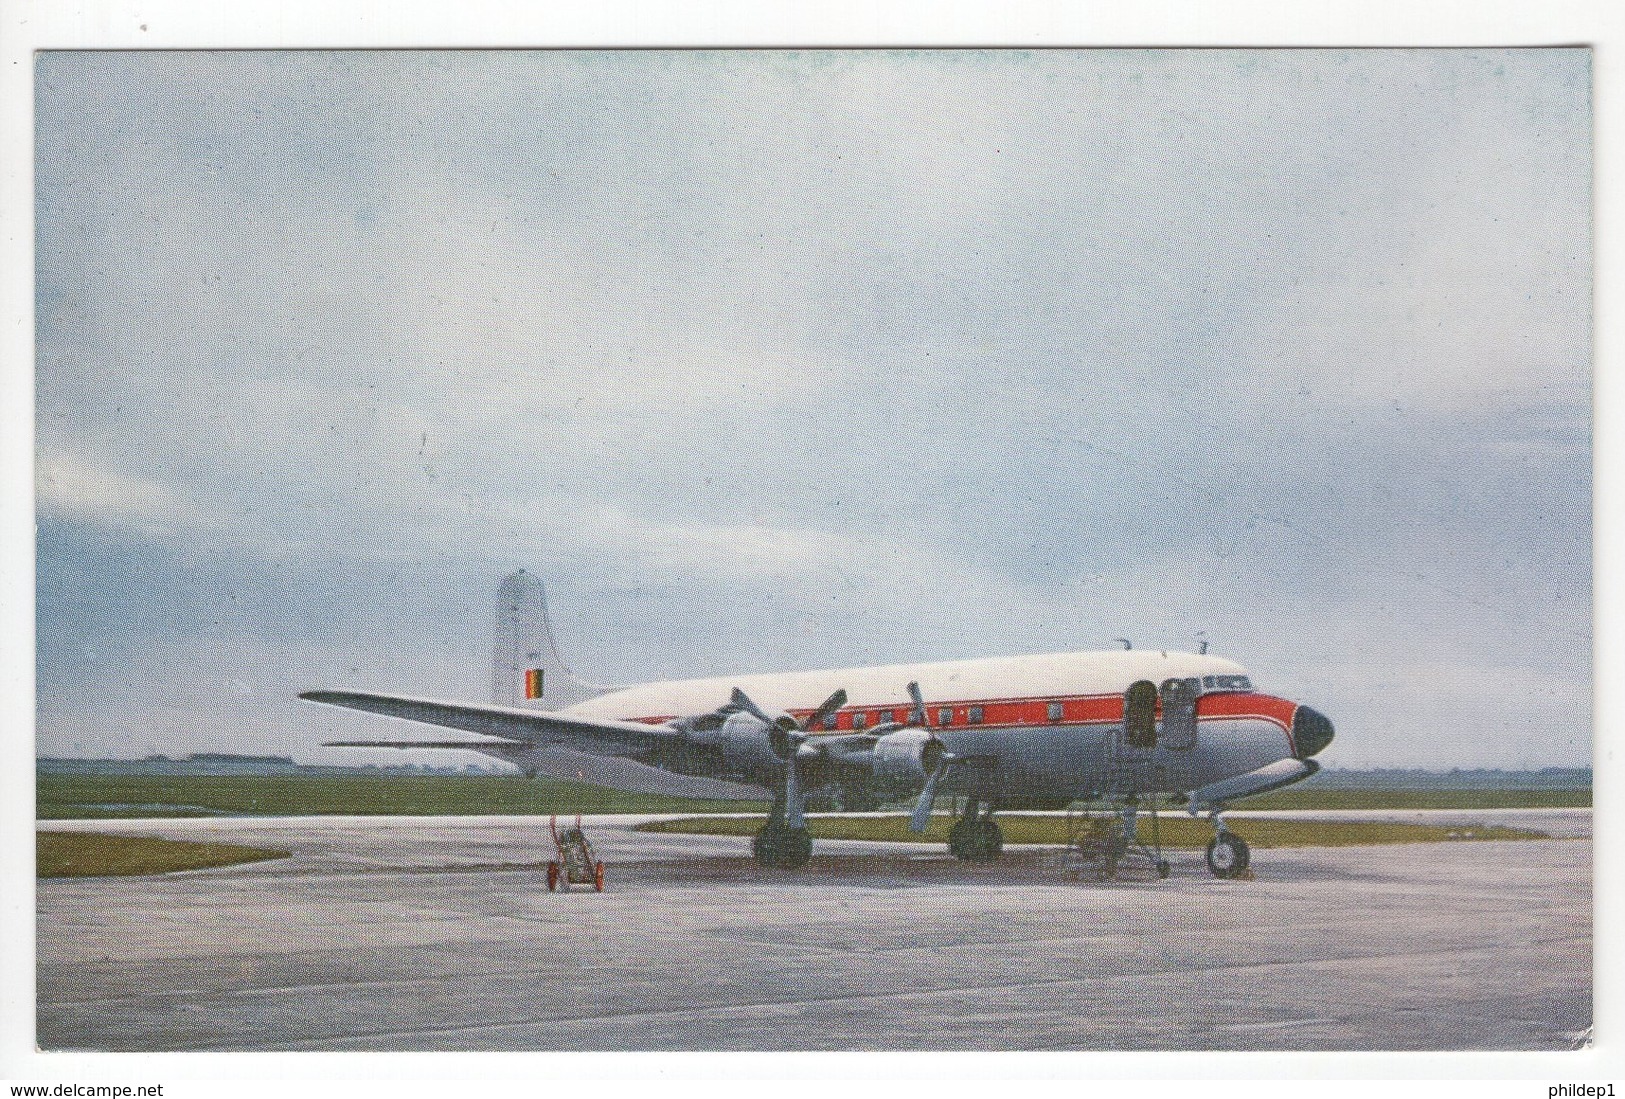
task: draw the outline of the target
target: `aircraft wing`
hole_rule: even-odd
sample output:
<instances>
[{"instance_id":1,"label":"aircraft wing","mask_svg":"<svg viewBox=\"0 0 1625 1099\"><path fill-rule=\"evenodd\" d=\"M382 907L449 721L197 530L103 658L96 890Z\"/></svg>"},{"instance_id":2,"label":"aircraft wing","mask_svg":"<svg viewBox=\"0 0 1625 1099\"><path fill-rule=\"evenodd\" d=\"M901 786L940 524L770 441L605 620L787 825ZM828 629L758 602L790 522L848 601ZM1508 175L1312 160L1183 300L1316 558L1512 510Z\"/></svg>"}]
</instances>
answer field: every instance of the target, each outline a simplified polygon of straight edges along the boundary
<instances>
[{"instance_id":1,"label":"aircraft wing","mask_svg":"<svg viewBox=\"0 0 1625 1099\"><path fill-rule=\"evenodd\" d=\"M642 751L682 737L678 731L665 726L533 710L344 691L312 691L299 694L303 700L360 710L391 717L496 737L525 746L561 748L599 755L623 755ZM397 742L348 742L328 746L373 747L450 747L445 742L423 742L412 746ZM478 749L478 743L466 743L455 746Z\"/></svg>"},{"instance_id":2,"label":"aircraft wing","mask_svg":"<svg viewBox=\"0 0 1625 1099\"><path fill-rule=\"evenodd\" d=\"M394 748L455 749L510 754L528 750L527 745L507 739L478 741L428 741L370 740L323 742L323 747L375 748Z\"/></svg>"}]
</instances>

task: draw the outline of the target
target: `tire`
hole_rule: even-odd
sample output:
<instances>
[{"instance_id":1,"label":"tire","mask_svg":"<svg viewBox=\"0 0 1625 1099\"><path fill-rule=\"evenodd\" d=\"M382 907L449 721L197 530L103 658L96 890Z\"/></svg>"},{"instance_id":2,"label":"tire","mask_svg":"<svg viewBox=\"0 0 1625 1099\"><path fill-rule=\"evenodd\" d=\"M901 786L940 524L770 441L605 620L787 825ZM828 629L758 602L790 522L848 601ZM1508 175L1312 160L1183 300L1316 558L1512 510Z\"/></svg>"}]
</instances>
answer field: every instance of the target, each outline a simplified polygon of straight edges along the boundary
<instances>
[{"instance_id":1,"label":"tire","mask_svg":"<svg viewBox=\"0 0 1625 1099\"><path fill-rule=\"evenodd\" d=\"M976 834L978 850L977 858L984 860L993 860L1001 857L1004 840L1001 828L992 820L984 820L979 823Z\"/></svg>"},{"instance_id":2,"label":"tire","mask_svg":"<svg viewBox=\"0 0 1625 1099\"><path fill-rule=\"evenodd\" d=\"M812 849L812 839L808 828L786 829L786 842L782 848L777 864L780 869L792 870L801 868L809 861Z\"/></svg>"},{"instance_id":3,"label":"tire","mask_svg":"<svg viewBox=\"0 0 1625 1099\"><path fill-rule=\"evenodd\" d=\"M755 859L761 866L772 866L776 861L779 843L778 838L778 830L771 827L764 827L755 834L752 843L752 852Z\"/></svg>"},{"instance_id":4,"label":"tire","mask_svg":"<svg viewBox=\"0 0 1625 1099\"><path fill-rule=\"evenodd\" d=\"M1220 832L1208 845L1206 855L1207 863L1212 874L1220 879L1233 879L1245 872L1250 862L1250 851L1245 841L1234 833Z\"/></svg>"},{"instance_id":5,"label":"tire","mask_svg":"<svg viewBox=\"0 0 1625 1099\"><path fill-rule=\"evenodd\" d=\"M801 868L809 861L812 847L810 832L806 829L792 829L782 825L769 825L760 830L753 840L753 855L760 865L790 870Z\"/></svg>"},{"instance_id":6,"label":"tire","mask_svg":"<svg viewBox=\"0 0 1625 1099\"><path fill-rule=\"evenodd\" d=\"M1120 832L1114 831L1107 840L1106 859L1109 874L1114 876L1118 867L1122 862L1129 849L1128 839Z\"/></svg>"},{"instance_id":7,"label":"tire","mask_svg":"<svg viewBox=\"0 0 1625 1099\"><path fill-rule=\"evenodd\" d=\"M1171 866L1169 862L1165 860L1159 860L1157 864L1157 871L1160 879L1164 879L1169 878L1171 871Z\"/></svg>"},{"instance_id":8,"label":"tire","mask_svg":"<svg viewBox=\"0 0 1625 1099\"><path fill-rule=\"evenodd\" d=\"M595 864L594 873L594 882L595 890L601 894L604 890L604 865L601 861Z\"/></svg>"},{"instance_id":9,"label":"tire","mask_svg":"<svg viewBox=\"0 0 1625 1099\"><path fill-rule=\"evenodd\" d=\"M990 820L967 820L961 819L949 830L949 851L957 858L969 861L988 861L998 858L1002 852L1003 842L1002 831L996 823Z\"/></svg>"},{"instance_id":10,"label":"tire","mask_svg":"<svg viewBox=\"0 0 1625 1099\"><path fill-rule=\"evenodd\" d=\"M551 860L547 865L547 887L549 892L553 892L557 890L559 875L559 864Z\"/></svg>"}]
</instances>

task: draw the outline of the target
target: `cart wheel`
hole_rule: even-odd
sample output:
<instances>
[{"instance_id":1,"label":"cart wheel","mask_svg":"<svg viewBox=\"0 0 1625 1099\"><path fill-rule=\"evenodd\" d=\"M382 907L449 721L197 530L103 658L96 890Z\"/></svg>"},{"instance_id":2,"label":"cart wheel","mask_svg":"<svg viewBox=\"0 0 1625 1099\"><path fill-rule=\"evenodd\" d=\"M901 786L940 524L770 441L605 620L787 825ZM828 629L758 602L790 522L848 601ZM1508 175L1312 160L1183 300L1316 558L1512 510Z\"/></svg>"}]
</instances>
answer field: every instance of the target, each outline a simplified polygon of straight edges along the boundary
<instances>
[{"instance_id":1,"label":"cart wheel","mask_svg":"<svg viewBox=\"0 0 1625 1099\"><path fill-rule=\"evenodd\" d=\"M547 866L547 887L550 892L556 891L559 877L559 864L551 860Z\"/></svg>"},{"instance_id":2,"label":"cart wheel","mask_svg":"<svg viewBox=\"0 0 1625 1099\"><path fill-rule=\"evenodd\" d=\"M604 891L604 865L601 861L595 864L594 875L594 883L596 891L600 893Z\"/></svg>"}]
</instances>

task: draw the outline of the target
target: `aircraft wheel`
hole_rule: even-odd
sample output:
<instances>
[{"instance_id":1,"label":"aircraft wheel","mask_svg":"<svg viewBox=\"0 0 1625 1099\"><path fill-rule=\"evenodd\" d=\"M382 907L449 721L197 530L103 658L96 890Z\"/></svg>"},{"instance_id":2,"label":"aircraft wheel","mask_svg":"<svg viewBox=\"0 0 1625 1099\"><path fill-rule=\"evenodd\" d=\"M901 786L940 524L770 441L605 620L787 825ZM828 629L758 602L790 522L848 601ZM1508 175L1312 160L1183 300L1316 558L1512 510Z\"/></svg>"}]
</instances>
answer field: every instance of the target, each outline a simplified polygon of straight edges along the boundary
<instances>
[{"instance_id":1,"label":"aircraft wheel","mask_svg":"<svg viewBox=\"0 0 1625 1099\"><path fill-rule=\"evenodd\" d=\"M985 861L997 858L1002 851L1003 841L1002 831L996 823L990 820L977 820L961 819L952 826L949 835L950 852L956 857L963 860Z\"/></svg>"},{"instance_id":2,"label":"aircraft wheel","mask_svg":"<svg viewBox=\"0 0 1625 1099\"><path fill-rule=\"evenodd\" d=\"M1214 875L1222 879L1236 878L1246 870L1250 861L1250 852L1247 844L1241 837L1229 832L1220 832L1208 845L1206 855L1207 864Z\"/></svg>"},{"instance_id":3,"label":"aircraft wheel","mask_svg":"<svg viewBox=\"0 0 1625 1099\"><path fill-rule=\"evenodd\" d=\"M797 869L809 862L812 846L810 832L805 828L793 829L783 825L768 825L758 832L753 841L753 854L759 864L784 869Z\"/></svg>"},{"instance_id":4,"label":"aircraft wheel","mask_svg":"<svg viewBox=\"0 0 1625 1099\"><path fill-rule=\"evenodd\" d=\"M1127 839L1121 832L1113 832L1108 839L1106 846L1106 867L1108 876L1115 876L1118 867L1128 852L1129 846Z\"/></svg>"},{"instance_id":5,"label":"aircraft wheel","mask_svg":"<svg viewBox=\"0 0 1625 1099\"><path fill-rule=\"evenodd\" d=\"M596 862L594 870L594 880L595 890L600 893L604 891L604 863Z\"/></svg>"},{"instance_id":6,"label":"aircraft wheel","mask_svg":"<svg viewBox=\"0 0 1625 1099\"><path fill-rule=\"evenodd\" d=\"M1171 866L1169 862L1165 860L1159 860L1157 864L1157 871L1160 878L1165 879L1169 877L1171 872Z\"/></svg>"},{"instance_id":7,"label":"aircraft wheel","mask_svg":"<svg viewBox=\"0 0 1625 1099\"><path fill-rule=\"evenodd\" d=\"M550 892L556 891L559 878L559 864L555 861L550 861L547 866L547 887Z\"/></svg>"}]
</instances>

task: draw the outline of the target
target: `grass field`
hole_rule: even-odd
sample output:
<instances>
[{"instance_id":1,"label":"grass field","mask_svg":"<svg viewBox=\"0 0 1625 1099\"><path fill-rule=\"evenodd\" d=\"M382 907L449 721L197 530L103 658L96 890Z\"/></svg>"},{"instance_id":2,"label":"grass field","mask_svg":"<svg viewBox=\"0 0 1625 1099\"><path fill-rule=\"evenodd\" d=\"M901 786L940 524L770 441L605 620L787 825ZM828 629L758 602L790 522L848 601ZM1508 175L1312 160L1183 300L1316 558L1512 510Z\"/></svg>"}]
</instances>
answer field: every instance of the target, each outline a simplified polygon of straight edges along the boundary
<instances>
[{"instance_id":1,"label":"grass field","mask_svg":"<svg viewBox=\"0 0 1625 1099\"><path fill-rule=\"evenodd\" d=\"M708 801L629 793L597 786L543 778L529 781L518 775L433 775L143 776L39 773L37 780L37 819L74 819L232 815L539 815L555 813L709 813L764 810L762 803ZM1311 786L1279 791L1237 803L1243 809L1457 809L1585 807L1591 804L1590 790L1495 789L1317 789Z\"/></svg>"},{"instance_id":2,"label":"grass field","mask_svg":"<svg viewBox=\"0 0 1625 1099\"><path fill-rule=\"evenodd\" d=\"M191 870L288 857L289 851L227 844L186 842L152 838L73 832L37 832L37 873L39 877L120 876L158 874L184 870Z\"/></svg>"},{"instance_id":3,"label":"grass field","mask_svg":"<svg viewBox=\"0 0 1625 1099\"><path fill-rule=\"evenodd\" d=\"M707 801L628 793L590 785L547 779L528 780L516 775L198 776L97 776L42 774L37 779L37 819L75 819L241 815L534 815L558 813L715 812L746 811L760 807L754 803Z\"/></svg>"},{"instance_id":4,"label":"grass field","mask_svg":"<svg viewBox=\"0 0 1625 1099\"><path fill-rule=\"evenodd\" d=\"M1500 808L1555 808L1588 807L1592 805L1591 789L1358 789L1318 788L1306 785L1277 791L1238 802L1235 807L1245 809L1435 809L1466 810Z\"/></svg>"},{"instance_id":5,"label":"grass field","mask_svg":"<svg viewBox=\"0 0 1625 1099\"><path fill-rule=\"evenodd\" d=\"M1545 832L1497 826L1442 826L1373 821L1350 822L1271 819L1249 819L1234 825L1249 845L1259 848L1341 846L1459 841L1549 839ZM903 842L946 843L951 818L941 815L933 817L930 829L924 835L908 832L906 816L877 817L812 817L807 821L814 838L879 840ZM1066 817L1000 814L998 819L1007 843L1063 844L1069 841ZM765 818L759 817L693 817L640 825L638 829L653 832L743 836L754 834ZM1204 848L1213 835L1208 822L1184 816L1158 818L1162 845L1174 848ZM1140 836L1148 841L1153 833L1150 820L1141 817Z\"/></svg>"}]
</instances>

